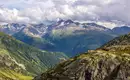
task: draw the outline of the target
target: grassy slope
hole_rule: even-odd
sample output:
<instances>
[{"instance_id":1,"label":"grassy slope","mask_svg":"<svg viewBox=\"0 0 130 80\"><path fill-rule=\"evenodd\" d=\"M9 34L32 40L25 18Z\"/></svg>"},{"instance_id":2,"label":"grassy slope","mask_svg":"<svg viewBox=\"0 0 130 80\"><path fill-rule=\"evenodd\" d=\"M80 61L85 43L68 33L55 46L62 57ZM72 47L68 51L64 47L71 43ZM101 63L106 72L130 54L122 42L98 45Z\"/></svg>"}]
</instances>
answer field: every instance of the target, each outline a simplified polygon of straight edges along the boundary
<instances>
[{"instance_id":1,"label":"grassy slope","mask_svg":"<svg viewBox=\"0 0 130 80\"><path fill-rule=\"evenodd\" d=\"M23 43L24 42L21 42L15 39L14 38L3 33L0 33L0 57L4 55L5 55L5 59L7 58L8 59L8 57L6 57L6 55L10 56L12 59L16 60L17 63L24 66L26 70L28 73L25 74L28 75L34 75L39 74L44 71L45 71L49 68L53 66L61 61L61 58L67 58L67 56L62 53L57 53L59 52L55 53L51 52L43 51L40 50L35 48ZM12 69L7 70L8 68L7 66L6 70L9 72L7 72L4 70L0 69L1 73L1 75L11 75L12 73L12 76L18 76L18 77L22 74L17 74L11 70ZM17 65L15 64L13 63L13 65ZM25 76L21 77L24 78L24 77ZM4 65L3 67L5 67ZM30 78L29 76L28 78Z\"/></svg>"},{"instance_id":2,"label":"grassy slope","mask_svg":"<svg viewBox=\"0 0 130 80\"><path fill-rule=\"evenodd\" d=\"M34 78L30 76L26 76L24 75L9 69L0 69L0 79L5 80L16 80L14 79L23 80L32 80Z\"/></svg>"}]
</instances>

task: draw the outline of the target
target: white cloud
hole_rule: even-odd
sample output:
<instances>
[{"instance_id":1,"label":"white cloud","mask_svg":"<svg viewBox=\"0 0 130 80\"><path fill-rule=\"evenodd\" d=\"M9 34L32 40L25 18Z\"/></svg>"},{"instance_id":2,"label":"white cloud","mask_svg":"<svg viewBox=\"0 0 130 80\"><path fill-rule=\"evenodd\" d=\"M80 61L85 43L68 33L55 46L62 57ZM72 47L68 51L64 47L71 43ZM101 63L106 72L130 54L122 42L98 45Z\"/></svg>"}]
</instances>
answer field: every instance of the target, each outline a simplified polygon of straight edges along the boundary
<instances>
[{"instance_id":1,"label":"white cloud","mask_svg":"<svg viewBox=\"0 0 130 80\"><path fill-rule=\"evenodd\" d=\"M46 19L53 20L57 18L63 18L67 19L67 18L75 20L80 20L84 21L91 20L95 21L100 20L98 21L113 22L114 20L118 21L126 23L124 24L129 24L130 22L130 0L0 0L0 5L3 5L3 8L0 9L0 21L7 22L24 22L28 23L37 22L41 22L45 20Z\"/></svg>"}]
</instances>

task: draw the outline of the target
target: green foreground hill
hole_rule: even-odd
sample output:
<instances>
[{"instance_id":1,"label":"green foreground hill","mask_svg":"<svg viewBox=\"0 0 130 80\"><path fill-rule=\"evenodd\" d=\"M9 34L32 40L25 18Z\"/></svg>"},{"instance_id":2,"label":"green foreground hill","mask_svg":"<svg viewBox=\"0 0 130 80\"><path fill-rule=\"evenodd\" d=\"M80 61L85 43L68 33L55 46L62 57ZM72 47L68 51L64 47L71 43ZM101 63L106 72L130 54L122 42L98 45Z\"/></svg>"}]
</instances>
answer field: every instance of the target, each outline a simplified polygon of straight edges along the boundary
<instances>
[{"instance_id":1,"label":"green foreground hill","mask_svg":"<svg viewBox=\"0 0 130 80\"><path fill-rule=\"evenodd\" d=\"M67 59L68 57L62 53L58 52L57 53L44 51L38 49L30 46L26 44L22 43L24 42L19 41L14 38L10 36L0 32L0 80L2 79L3 80L14 80L12 79L19 80L28 80L32 78L33 77L28 77L31 76L36 76L34 75L39 74L44 71L45 71L49 68L53 67L56 64L63 60Z\"/></svg>"}]
</instances>

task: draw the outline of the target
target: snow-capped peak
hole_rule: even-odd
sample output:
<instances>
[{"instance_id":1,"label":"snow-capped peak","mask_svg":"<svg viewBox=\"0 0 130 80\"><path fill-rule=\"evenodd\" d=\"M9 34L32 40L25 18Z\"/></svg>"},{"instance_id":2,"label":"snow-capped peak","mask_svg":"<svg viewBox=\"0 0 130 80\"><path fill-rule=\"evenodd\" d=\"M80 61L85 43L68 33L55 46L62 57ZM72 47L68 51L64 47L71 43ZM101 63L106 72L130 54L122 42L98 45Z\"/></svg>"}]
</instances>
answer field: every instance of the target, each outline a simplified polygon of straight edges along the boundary
<instances>
[{"instance_id":1,"label":"snow-capped peak","mask_svg":"<svg viewBox=\"0 0 130 80\"><path fill-rule=\"evenodd\" d=\"M57 20L57 22L62 21L64 20L60 18L57 18L56 22Z\"/></svg>"}]
</instances>

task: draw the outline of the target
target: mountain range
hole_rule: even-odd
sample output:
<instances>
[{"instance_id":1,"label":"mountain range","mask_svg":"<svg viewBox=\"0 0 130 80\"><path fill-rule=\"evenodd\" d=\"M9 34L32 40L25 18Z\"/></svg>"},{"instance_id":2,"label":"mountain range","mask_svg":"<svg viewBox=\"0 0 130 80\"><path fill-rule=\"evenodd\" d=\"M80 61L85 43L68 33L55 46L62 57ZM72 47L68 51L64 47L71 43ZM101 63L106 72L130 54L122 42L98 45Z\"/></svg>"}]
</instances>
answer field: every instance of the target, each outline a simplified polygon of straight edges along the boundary
<instances>
[{"instance_id":1,"label":"mountain range","mask_svg":"<svg viewBox=\"0 0 130 80\"><path fill-rule=\"evenodd\" d=\"M95 23L85 23L74 21L70 19L66 20L61 19L57 19L57 21L44 21L43 23L37 24L24 24L12 23L4 25L1 25L0 30L1 31L13 36L17 39L23 42L32 46L40 49L49 51L54 52L62 52L71 57L80 54L78 53L82 53L88 50L95 49L99 47L105 43L116 37L120 35L126 34L130 32L130 27L126 26L116 27L112 29L106 28L105 26L99 25Z\"/></svg>"},{"instance_id":2,"label":"mountain range","mask_svg":"<svg viewBox=\"0 0 130 80\"><path fill-rule=\"evenodd\" d=\"M36 80L130 80L130 34L126 34L128 35L122 35L124 36L117 37L107 43L99 48L98 48L95 50L90 50L87 52L79 55L66 61L62 63L61 63L54 68L53 68L42 74L34 78Z\"/></svg>"}]
</instances>

